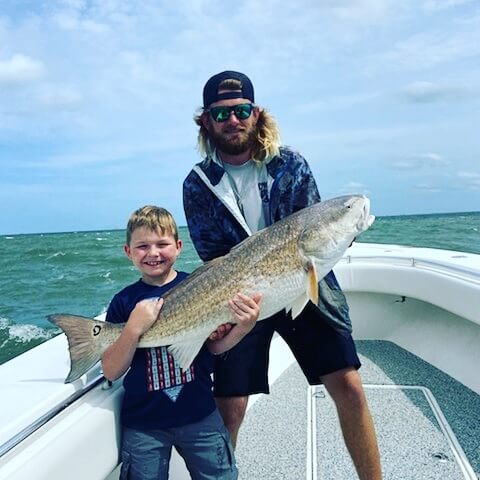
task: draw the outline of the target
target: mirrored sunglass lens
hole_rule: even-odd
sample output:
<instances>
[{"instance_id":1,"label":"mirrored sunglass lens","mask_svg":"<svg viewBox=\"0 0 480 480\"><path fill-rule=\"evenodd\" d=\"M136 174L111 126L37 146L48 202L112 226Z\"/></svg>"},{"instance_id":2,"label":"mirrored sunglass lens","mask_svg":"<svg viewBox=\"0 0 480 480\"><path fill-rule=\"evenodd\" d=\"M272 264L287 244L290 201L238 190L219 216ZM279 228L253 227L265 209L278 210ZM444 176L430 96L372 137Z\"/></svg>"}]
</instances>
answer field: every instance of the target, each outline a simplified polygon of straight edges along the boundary
<instances>
[{"instance_id":1,"label":"mirrored sunglass lens","mask_svg":"<svg viewBox=\"0 0 480 480\"><path fill-rule=\"evenodd\" d=\"M225 107L215 107L210 110L213 119L218 122L222 122L228 119L230 112L229 108Z\"/></svg>"},{"instance_id":2,"label":"mirrored sunglass lens","mask_svg":"<svg viewBox=\"0 0 480 480\"><path fill-rule=\"evenodd\" d=\"M250 104L240 104L242 105L235 106L234 111L238 119L246 119L250 116L252 109L252 105Z\"/></svg>"}]
</instances>

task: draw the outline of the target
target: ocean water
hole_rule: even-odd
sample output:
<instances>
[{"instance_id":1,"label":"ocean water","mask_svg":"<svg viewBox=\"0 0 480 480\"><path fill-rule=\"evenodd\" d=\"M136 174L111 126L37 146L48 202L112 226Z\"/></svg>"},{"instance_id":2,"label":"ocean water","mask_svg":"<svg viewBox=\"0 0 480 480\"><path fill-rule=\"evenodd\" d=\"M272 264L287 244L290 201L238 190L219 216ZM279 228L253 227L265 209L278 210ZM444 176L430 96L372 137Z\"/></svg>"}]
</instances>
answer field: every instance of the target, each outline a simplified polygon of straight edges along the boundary
<instances>
[{"instance_id":1,"label":"ocean water","mask_svg":"<svg viewBox=\"0 0 480 480\"><path fill-rule=\"evenodd\" d=\"M0 364L57 334L59 330L47 321L46 316L55 313L68 313L92 317L105 311L113 295L126 285L138 279L139 275L123 252L125 234L123 230L78 232L0 236ZM370 229L357 238L357 242L393 244L437 248L470 252L480 254L480 212L466 213L384 217L378 218ZM180 227L180 236L184 243L184 249L177 262L178 269L190 272L202 264L191 244L186 227Z\"/></svg>"}]
</instances>

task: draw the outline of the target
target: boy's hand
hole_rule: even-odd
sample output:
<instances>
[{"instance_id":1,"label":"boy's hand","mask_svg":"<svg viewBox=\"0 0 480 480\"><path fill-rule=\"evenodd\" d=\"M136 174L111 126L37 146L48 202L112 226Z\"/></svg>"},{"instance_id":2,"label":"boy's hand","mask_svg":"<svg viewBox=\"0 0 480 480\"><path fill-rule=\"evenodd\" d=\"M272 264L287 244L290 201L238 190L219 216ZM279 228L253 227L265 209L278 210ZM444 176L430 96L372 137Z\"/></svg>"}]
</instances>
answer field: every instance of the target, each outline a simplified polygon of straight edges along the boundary
<instances>
[{"instance_id":1,"label":"boy's hand","mask_svg":"<svg viewBox=\"0 0 480 480\"><path fill-rule=\"evenodd\" d=\"M259 317L260 309L259 305L261 301L262 295L258 293L250 297L239 292L233 299L229 301L229 307L237 325L236 328L246 333L248 333L254 326Z\"/></svg>"},{"instance_id":2,"label":"boy's hand","mask_svg":"<svg viewBox=\"0 0 480 480\"><path fill-rule=\"evenodd\" d=\"M158 299L146 299L137 303L130 315L125 328L128 328L131 333L139 338L142 335L150 328L157 319L164 302L163 297Z\"/></svg>"}]
</instances>

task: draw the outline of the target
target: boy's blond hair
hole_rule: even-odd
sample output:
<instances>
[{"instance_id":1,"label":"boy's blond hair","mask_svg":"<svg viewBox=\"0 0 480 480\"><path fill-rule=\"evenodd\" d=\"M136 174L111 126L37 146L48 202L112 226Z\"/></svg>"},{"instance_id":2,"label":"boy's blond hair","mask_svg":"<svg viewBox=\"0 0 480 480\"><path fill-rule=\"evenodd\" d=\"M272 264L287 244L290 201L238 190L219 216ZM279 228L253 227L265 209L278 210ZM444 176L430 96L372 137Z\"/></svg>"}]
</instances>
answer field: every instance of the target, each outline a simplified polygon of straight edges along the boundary
<instances>
[{"instance_id":1,"label":"boy's blond hair","mask_svg":"<svg viewBox=\"0 0 480 480\"><path fill-rule=\"evenodd\" d=\"M144 227L152 231L160 231L162 235L172 235L178 242L178 229L174 219L170 212L163 208L151 205L147 205L136 210L130 217L127 225L126 234L126 241L127 245L130 245L131 237L134 231L139 228Z\"/></svg>"}]
</instances>

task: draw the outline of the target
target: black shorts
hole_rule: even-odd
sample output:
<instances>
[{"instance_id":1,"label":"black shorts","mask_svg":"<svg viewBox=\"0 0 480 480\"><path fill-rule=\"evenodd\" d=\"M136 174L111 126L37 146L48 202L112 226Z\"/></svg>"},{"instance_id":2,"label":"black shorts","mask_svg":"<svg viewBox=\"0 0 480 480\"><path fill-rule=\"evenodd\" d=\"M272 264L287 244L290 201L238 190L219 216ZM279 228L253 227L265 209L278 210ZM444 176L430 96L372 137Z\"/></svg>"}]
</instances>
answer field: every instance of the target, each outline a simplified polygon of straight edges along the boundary
<instances>
[{"instance_id":1,"label":"black shorts","mask_svg":"<svg viewBox=\"0 0 480 480\"><path fill-rule=\"evenodd\" d=\"M350 334L337 331L328 325L316 308L310 302L301 314L294 320L283 311L265 320L258 322L252 331L234 347L226 353L215 358L214 386L214 395L218 397L235 396L243 396L259 393L269 393L268 370L270 343L276 330L289 346L310 385L317 385L321 383L320 377L348 367L360 368L360 363L353 340Z\"/></svg>"}]
</instances>

